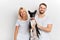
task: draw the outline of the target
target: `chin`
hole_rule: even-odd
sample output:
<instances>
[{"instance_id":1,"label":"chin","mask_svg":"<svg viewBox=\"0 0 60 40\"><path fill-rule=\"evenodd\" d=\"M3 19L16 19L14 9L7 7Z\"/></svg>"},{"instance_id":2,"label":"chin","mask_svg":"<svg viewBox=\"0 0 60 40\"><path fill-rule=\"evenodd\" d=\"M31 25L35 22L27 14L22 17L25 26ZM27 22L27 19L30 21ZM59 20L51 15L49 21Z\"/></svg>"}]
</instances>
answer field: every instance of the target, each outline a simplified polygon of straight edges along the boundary
<instances>
[{"instance_id":1,"label":"chin","mask_svg":"<svg viewBox=\"0 0 60 40\"><path fill-rule=\"evenodd\" d=\"M44 12L40 12L40 14L44 14Z\"/></svg>"},{"instance_id":2,"label":"chin","mask_svg":"<svg viewBox=\"0 0 60 40\"><path fill-rule=\"evenodd\" d=\"M39 14L43 14L45 13L41 13Z\"/></svg>"},{"instance_id":3,"label":"chin","mask_svg":"<svg viewBox=\"0 0 60 40\"><path fill-rule=\"evenodd\" d=\"M41 12L40 12L40 14L45 14Z\"/></svg>"}]
</instances>

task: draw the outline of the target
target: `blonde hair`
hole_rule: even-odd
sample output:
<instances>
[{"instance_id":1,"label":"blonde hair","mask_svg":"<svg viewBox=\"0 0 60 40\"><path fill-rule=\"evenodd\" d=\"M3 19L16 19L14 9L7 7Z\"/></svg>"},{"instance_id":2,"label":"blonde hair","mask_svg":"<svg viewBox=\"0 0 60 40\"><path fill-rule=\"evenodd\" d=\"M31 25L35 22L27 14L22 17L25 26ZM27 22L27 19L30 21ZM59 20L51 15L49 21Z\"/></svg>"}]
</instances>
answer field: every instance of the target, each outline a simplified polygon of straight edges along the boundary
<instances>
[{"instance_id":1,"label":"blonde hair","mask_svg":"<svg viewBox=\"0 0 60 40\"><path fill-rule=\"evenodd\" d=\"M20 6L18 13L18 17L20 20L21 16L21 10L25 10L26 15L27 13L27 12L25 8L21 7ZM25 16L28 17L28 16L29 15Z\"/></svg>"}]
</instances>

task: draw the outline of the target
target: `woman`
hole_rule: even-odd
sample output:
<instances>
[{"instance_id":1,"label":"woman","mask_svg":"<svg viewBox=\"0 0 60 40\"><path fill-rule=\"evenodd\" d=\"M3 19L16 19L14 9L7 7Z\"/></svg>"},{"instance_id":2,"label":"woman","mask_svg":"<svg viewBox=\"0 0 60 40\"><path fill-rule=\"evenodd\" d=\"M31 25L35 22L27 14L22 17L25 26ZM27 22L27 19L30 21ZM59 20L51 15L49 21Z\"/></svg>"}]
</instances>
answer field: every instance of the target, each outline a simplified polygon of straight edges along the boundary
<instances>
[{"instance_id":1,"label":"woman","mask_svg":"<svg viewBox=\"0 0 60 40\"><path fill-rule=\"evenodd\" d=\"M28 16L26 11L22 6L19 10L19 14L20 18L17 20L16 25L15 31L14 34L14 40L29 40L29 30L28 32L29 28L28 30L29 26L29 21Z\"/></svg>"}]
</instances>

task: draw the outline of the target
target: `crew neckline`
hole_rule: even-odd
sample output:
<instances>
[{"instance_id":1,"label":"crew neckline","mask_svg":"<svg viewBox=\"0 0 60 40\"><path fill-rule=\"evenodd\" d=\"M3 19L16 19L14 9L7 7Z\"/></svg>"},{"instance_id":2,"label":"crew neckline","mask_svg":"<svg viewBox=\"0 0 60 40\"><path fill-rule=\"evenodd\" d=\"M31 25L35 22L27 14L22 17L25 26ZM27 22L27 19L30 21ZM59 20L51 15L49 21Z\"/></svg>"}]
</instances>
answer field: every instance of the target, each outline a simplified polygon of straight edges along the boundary
<instances>
[{"instance_id":1,"label":"crew neckline","mask_svg":"<svg viewBox=\"0 0 60 40\"><path fill-rule=\"evenodd\" d=\"M27 20L17 19L20 21L25 22L29 20L28 18Z\"/></svg>"}]
</instances>

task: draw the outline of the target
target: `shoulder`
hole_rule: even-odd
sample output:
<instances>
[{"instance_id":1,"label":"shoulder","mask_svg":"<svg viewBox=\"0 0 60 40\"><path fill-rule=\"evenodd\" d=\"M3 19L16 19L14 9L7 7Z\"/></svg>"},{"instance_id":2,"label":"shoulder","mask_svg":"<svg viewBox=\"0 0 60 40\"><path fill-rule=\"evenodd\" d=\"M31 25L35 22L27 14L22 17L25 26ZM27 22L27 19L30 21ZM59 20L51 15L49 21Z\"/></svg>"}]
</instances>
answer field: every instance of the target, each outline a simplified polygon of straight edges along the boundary
<instances>
[{"instance_id":1,"label":"shoulder","mask_svg":"<svg viewBox=\"0 0 60 40\"><path fill-rule=\"evenodd\" d=\"M53 22L52 23L52 18L48 16L46 16L46 19L48 24L52 24Z\"/></svg>"},{"instance_id":2,"label":"shoulder","mask_svg":"<svg viewBox=\"0 0 60 40\"><path fill-rule=\"evenodd\" d=\"M17 21L20 21L20 19L17 19Z\"/></svg>"},{"instance_id":3,"label":"shoulder","mask_svg":"<svg viewBox=\"0 0 60 40\"><path fill-rule=\"evenodd\" d=\"M50 16L46 16L46 18L49 22L49 20L52 21L51 17Z\"/></svg>"},{"instance_id":4,"label":"shoulder","mask_svg":"<svg viewBox=\"0 0 60 40\"><path fill-rule=\"evenodd\" d=\"M18 25L20 23L20 19L17 19L16 22Z\"/></svg>"},{"instance_id":5,"label":"shoulder","mask_svg":"<svg viewBox=\"0 0 60 40\"><path fill-rule=\"evenodd\" d=\"M20 22L19 18L18 20L17 18L16 25L17 26L19 26Z\"/></svg>"}]
</instances>

